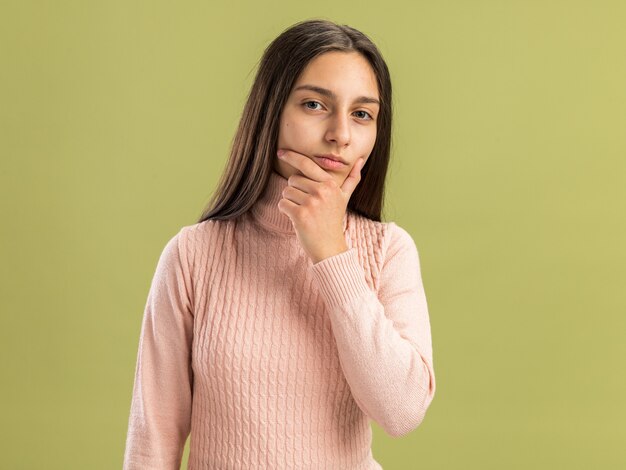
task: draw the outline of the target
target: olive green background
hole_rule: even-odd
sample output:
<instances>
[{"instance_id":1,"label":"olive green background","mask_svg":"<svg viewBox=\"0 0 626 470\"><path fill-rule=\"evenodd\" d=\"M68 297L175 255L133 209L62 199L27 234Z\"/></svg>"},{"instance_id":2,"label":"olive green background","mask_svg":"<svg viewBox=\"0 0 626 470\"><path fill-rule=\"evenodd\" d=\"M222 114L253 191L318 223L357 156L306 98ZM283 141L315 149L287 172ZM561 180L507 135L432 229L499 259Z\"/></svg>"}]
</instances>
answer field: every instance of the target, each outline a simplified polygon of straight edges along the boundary
<instances>
[{"instance_id":1,"label":"olive green background","mask_svg":"<svg viewBox=\"0 0 626 470\"><path fill-rule=\"evenodd\" d=\"M394 141L385 220L393 220L411 233L419 250L432 327L437 393L422 425L411 434L394 440L373 422L375 458L387 469L626 469L626 370L625 219L626 183L626 8L621 1L433 1L370 3L351 1L214 3L147 1L4 1L0 4L1 306L2 421L0 441L3 469L121 469L141 320L152 275L164 244L183 226L195 223L215 187L261 54L270 41L291 24L307 18L325 18L361 29L378 44L390 67L394 88Z\"/></svg>"}]
</instances>

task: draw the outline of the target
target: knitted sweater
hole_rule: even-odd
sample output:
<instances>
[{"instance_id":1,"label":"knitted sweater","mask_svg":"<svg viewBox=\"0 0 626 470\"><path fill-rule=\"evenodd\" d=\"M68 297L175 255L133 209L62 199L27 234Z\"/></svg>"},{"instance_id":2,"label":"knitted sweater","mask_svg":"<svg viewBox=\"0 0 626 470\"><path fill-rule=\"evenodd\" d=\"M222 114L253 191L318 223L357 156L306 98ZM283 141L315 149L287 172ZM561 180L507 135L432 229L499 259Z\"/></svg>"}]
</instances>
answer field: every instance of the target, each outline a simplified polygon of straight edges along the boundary
<instances>
[{"instance_id":1,"label":"knitted sweater","mask_svg":"<svg viewBox=\"0 0 626 470\"><path fill-rule=\"evenodd\" d=\"M300 245L290 219L276 207L288 180L274 171L262 196L243 216L228 220L208 220L181 228L165 246L158 261L143 315L124 458L124 469L179 469L186 440L190 433L189 469L332 469L353 470L382 469L371 452L371 419L393 437L406 435L421 423L435 393L430 324L417 249L409 233L393 222L377 222L347 210L342 223L348 250L313 264Z\"/></svg>"}]
</instances>

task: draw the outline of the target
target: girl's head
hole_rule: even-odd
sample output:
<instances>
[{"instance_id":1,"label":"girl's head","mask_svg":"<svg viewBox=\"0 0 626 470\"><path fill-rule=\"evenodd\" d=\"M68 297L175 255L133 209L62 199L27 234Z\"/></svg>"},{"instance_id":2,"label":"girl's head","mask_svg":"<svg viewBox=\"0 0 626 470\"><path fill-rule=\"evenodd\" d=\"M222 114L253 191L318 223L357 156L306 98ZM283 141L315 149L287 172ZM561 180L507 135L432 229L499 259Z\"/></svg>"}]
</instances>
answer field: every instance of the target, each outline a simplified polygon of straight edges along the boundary
<instances>
[{"instance_id":1,"label":"girl's head","mask_svg":"<svg viewBox=\"0 0 626 470\"><path fill-rule=\"evenodd\" d=\"M375 45L362 33L346 25L338 25L326 20L308 20L296 24L283 32L265 50L235 135L226 169L211 202L199 220L233 218L247 211L261 195L268 181L271 170L287 177L300 171L275 156L279 148L292 150L310 157L329 153L341 156L348 163L341 170L326 170L341 185L360 157L365 158L360 181L350 199L347 209L380 222L386 174L390 155L392 109L390 76L385 62Z\"/></svg>"},{"instance_id":2,"label":"girl's head","mask_svg":"<svg viewBox=\"0 0 626 470\"><path fill-rule=\"evenodd\" d=\"M359 158L364 157L366 163L375 144L377 135L377 121L380 108L376 76L367 59L358 52L330 51L317 56L308 63L295 82L287 99L283 106L279 125L278 148L292 150L310 157L333 154L345 160L345 164L341 169L326 170L340 186ZM276 171L287 178L293 174L300 174L299 170L283 161L276 159L275 164Z\"/></svg>"}]
</instances>

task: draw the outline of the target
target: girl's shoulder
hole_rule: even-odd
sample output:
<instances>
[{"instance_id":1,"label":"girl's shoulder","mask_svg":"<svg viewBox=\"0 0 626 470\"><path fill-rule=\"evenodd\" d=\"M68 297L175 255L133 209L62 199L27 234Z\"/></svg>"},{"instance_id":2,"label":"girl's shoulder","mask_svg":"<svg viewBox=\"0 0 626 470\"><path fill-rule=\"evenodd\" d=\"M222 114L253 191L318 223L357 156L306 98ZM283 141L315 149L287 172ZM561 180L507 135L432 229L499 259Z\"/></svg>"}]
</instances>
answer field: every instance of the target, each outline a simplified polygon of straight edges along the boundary
<instances>
[{"instance_id":1,"label":"girl's shoulder","mask_svg":"<svg viewBox=\"0 0 626 470\"><path fill-rule=\"evenodd\" d=\"M368 244L374 245L382 255L383 259L388 253L390 248L394 251L399 248L412 248L416 246L413 238L409 231L394 221L376 221L357 213L351 212L351 227L355 237L363 240Z\"/></svg>"},{"instance_id":2,"label":"girl's shoulder","mask_svg":"<svg viewBox=\"0 0 626 470\"><path fill-rule=\"evenodd\" d=\"M215 219L208 219L198 223L182 226L177 235L180 239L183 246L188 250L192 252L202 247L206 247L210 245L211 241L216 239L225 230L235 227L236 219L229 219L225 220Z\"/></svg>"},{"instance_id":3,"label":"girl's shoulder","mask_svg":"<svg viewBox=\"0 0 626 470\"><path fill-rule=\"evenodd\" d=\"M395 222L389 221L379 221L371 219L361 214L351 211L349 213L349 225L354 230L358 232L368 232L372 234L376 233L377 234L384 237L388 234L389 230L394 230Z\"/></svg>"},{"instance_id":4,"label":"girl's shoulder","mask_svg":"<svg viewBox=\"0 0 626 470\"><path fill-rule=\"evenodd\" d=\"M379 221L371 219L363 215L354 212L350 212L348 225L348 229L354 239L358 240L360 244L369 246L374 251L384 254L385 249L389 243L389 239L395 230L396 224L393 222Z\"/></svg>"},{"instance_id":5,"label":"girl's shoulder","mask_svg":"<svg viewBox=\"0 0 626 470\"><path fill-rule=\"evenodd\" d=\"M221 225L229 221L214 219L209 219L201 222L183 226L181 227L180 232L185 234L187 236L200 236L205 235L211 232L219 229Z\"/></svg>"}]
</instances>

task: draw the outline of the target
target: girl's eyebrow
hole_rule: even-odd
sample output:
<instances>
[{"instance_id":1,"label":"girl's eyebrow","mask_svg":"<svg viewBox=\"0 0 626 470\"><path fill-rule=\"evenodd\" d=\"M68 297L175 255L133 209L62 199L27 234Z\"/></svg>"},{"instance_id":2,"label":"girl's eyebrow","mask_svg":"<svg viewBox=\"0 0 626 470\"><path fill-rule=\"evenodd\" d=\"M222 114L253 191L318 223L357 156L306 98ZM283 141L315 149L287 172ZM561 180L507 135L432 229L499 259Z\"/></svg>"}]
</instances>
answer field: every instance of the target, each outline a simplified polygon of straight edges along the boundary
<instances>
[{"instance_id":1,"label":"girl's eyebrow","mask_svg":"<svg viewBox=\"0 0 626 470\"><path fill-rule=\"evenodd\" d=\"M306 84L298 86L293 90L296 91L303 89L313 91L334 100L338 99L337 98L336 94L330 90L317 86ZM354 103L369 103L376 104L380 107L380 101L372 97L364 96L360 96L355 99Z\"/></svg>"}]
</instances>

